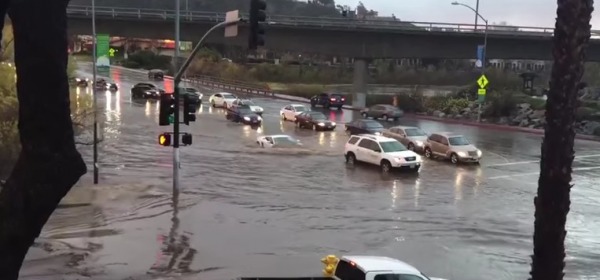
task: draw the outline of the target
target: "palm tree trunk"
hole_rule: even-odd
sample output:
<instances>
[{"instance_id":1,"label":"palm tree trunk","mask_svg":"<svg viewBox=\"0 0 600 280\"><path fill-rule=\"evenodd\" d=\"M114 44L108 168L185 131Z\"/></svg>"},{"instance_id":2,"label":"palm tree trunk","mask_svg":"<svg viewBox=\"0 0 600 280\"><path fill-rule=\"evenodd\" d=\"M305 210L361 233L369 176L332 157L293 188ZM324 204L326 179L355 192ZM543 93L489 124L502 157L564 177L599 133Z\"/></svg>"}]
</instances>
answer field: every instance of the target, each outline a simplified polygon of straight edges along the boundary
<instances>
[{"instance_id":1,"label":"palm tree trunk","mask_svg":"<svg viewBox=\"0 0 600 280\"><path fill-rule=\"evenodd\" d=\"M588 44L590 36L590 21L593 8L593 0L558 0L557 16L553 41L553 55L554 59L546 108L546 117L547 123L541 151L540 175L538 183L538 193L535 199L534 250L532 257L531 273L531 280L556 280L563 279L565 251L564 241L566 234L565 225L570 206L570 195L572 164L574 157L574 143L575 133L574 129L575 113L577 105L577 96L584 70L585 50Z\"/></svg>"},{"instance_id":2,"label":"palm tree trunk","mask_svg":"<svg viewBox=\"0 0 600 280\"><path fill-rule=\"evenodd\" d=\"M6 183L0 191L0 279L5 280L17 279L22 262L34 240L38 237L44 225L63 197L86 171L85 163L75 147L74 134L70 114L69 87L67 77L67 51L68 45L66 8L68 0L20 0L11 2L8 10L14 31L15 45L15 62L17 69L17 89L19 104L19 130L22 149L17 162Z\"/></svg>"}]
</instances>

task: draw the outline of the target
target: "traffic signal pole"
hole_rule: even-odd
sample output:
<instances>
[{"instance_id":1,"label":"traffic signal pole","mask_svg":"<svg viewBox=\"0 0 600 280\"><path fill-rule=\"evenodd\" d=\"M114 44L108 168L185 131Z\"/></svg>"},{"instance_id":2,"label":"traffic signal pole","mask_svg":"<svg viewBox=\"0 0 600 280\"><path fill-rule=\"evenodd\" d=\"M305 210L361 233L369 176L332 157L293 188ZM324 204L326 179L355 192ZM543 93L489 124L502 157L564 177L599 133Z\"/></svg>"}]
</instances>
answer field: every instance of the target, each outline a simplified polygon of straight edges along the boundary
<instances>
[{"instance_id":1,"label":"traffic signal pole","mask_svg":"<svg viewBox=\"0 0 600 280\"><path fill-rule=\"evenodd\" d=\"M180 111L180 97L179 86L183 76L195 56L201 48L203 42L210 33L219 28L229 25L236 24L242 20L238 18L232 21L226 21L217 24L208 30L203 36L194 48L189 56L185 61L176 74L174 78L174 100L175 104L174 109L174 122L173 145L174 152L173 173L173 192L179 192L179 179L180 157L179 153L180 137L180 119L179 115ZM178 42L176 39L176 53L178 53ZM179 31L178 26L176 31ZM177 39L179 38L177 34Z\"/></svg>"}]
</instances>

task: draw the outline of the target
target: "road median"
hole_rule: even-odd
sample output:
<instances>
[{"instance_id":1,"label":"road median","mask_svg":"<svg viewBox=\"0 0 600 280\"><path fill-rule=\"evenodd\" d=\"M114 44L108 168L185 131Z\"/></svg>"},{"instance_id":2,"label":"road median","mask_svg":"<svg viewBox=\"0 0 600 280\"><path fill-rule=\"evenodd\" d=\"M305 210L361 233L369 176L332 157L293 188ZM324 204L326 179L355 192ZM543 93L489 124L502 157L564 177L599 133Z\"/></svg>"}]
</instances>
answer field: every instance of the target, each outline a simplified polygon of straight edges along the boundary
<instances>
[{"instance_id":1,"label":"road median","mask_svg":"<svg viewBox=\"0 0 600 280\"><path fill-rule=\"evenodd\" d=\"M251 95L290 101L301 103L310 104L310 100L306 98L282 94L278 93L267 88L263 88L253 87L246 83L231 84L227 84L219 80L212 80L196 78L189 78L183 80L195 86L200 86L220 90L225 90L234 93ZM452 124L477 127L490 130L519 132L540 135L544 135L544 130L531 128L473 121L438 117L421 114L405 114L405 117L413 119L426 120ZM600 142L600 137L582 134L577 134L575 139ZM111 66L114 68L146 75L147 70L133 69L117 66ZM344 105L343 108L349 110L358 111L362 109L348 105ZM165 76L165 79L173 79L173 76Z\"/></svg>"}]
</instances>

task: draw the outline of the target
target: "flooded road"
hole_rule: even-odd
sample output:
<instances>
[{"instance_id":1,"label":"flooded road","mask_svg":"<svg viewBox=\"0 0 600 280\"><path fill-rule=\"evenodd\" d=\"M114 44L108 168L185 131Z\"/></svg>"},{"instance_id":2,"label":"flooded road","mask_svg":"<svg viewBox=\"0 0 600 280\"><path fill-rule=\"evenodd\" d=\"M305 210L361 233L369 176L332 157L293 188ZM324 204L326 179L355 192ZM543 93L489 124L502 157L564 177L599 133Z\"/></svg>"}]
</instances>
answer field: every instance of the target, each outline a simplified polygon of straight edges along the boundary
<instances>
[{"instance_id":1,"label":"flooded road","mask_svg":"<svg viewBox=\"0 0 600 280\"><path fill-rule=\"evenodd\" d=\"M408 174L382 175L377 169L366 166L346 167L342 149L347 138L341 124L333 133L296 129L293 123L280 121L279 111L288 101L253 98L265 110L263 127L256 129L226 121L224 110L201 106L195 123L181 130L194 134L193 145L181 148L181 192L174 204L171 190L172 148L158 146L157 136L171 127L158 127L158 103L150 101L138 103L131 101L129 89L134 83L147 80L146 74L114 69L110 77L121 85L120 93L100 93L99 104L104 115L102 133L104 140L100 145L100 186L90 184L91 173L72 193L72 201L56 211L29 255L22 274L24 279L127 279L229 279L239 276L315 276L321 273L320 258L327 254L366 254L390 256L411 263L430 276L467 280L496 279L524 279L528 276L533 232L533 200L537 186L541 136L418 120L402 119L395 124L418 125L428 132L451 131L463 134L483 151L484 157L480 166L454 166L447 162L426 160L418 176ZM600 143L577 141L571 211L568 218L567 257L567 279L599 279L600 240L595 232L600 228L600 187L596 183L600 166ZM304 142L304 149L276 151L258 148L256 136L275 133L290 134ZM343 124L357 117L353 111L322 111L332 119ZM81 151L91 165L91 146L80 146ZM164 88L173 89L172 81L165 81ZM205 91L205 104L211 91Z\"/></svg>"}]
</instances>

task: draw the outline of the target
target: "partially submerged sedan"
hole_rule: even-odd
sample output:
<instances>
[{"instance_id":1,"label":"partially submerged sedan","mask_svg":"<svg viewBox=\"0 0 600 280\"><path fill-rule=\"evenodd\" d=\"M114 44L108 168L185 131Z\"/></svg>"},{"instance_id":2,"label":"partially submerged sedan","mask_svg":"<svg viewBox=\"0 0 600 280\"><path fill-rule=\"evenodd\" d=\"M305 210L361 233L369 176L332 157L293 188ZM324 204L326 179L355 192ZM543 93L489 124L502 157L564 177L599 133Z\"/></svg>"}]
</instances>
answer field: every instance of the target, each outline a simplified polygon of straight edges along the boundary
<instances>
[{"instance_id":1,"label":"partially submerged sedan","mask_svg":"<svg viewBox=\"0 0 600 280\"><path fill-rule=\"evenodd\" d=\"M264 148L276 148L295 147L303 146L300 141L288 135L280 134L282 135L266 135L258 137L256 142L260 146Z\"/></svg>"}]
</instances>

